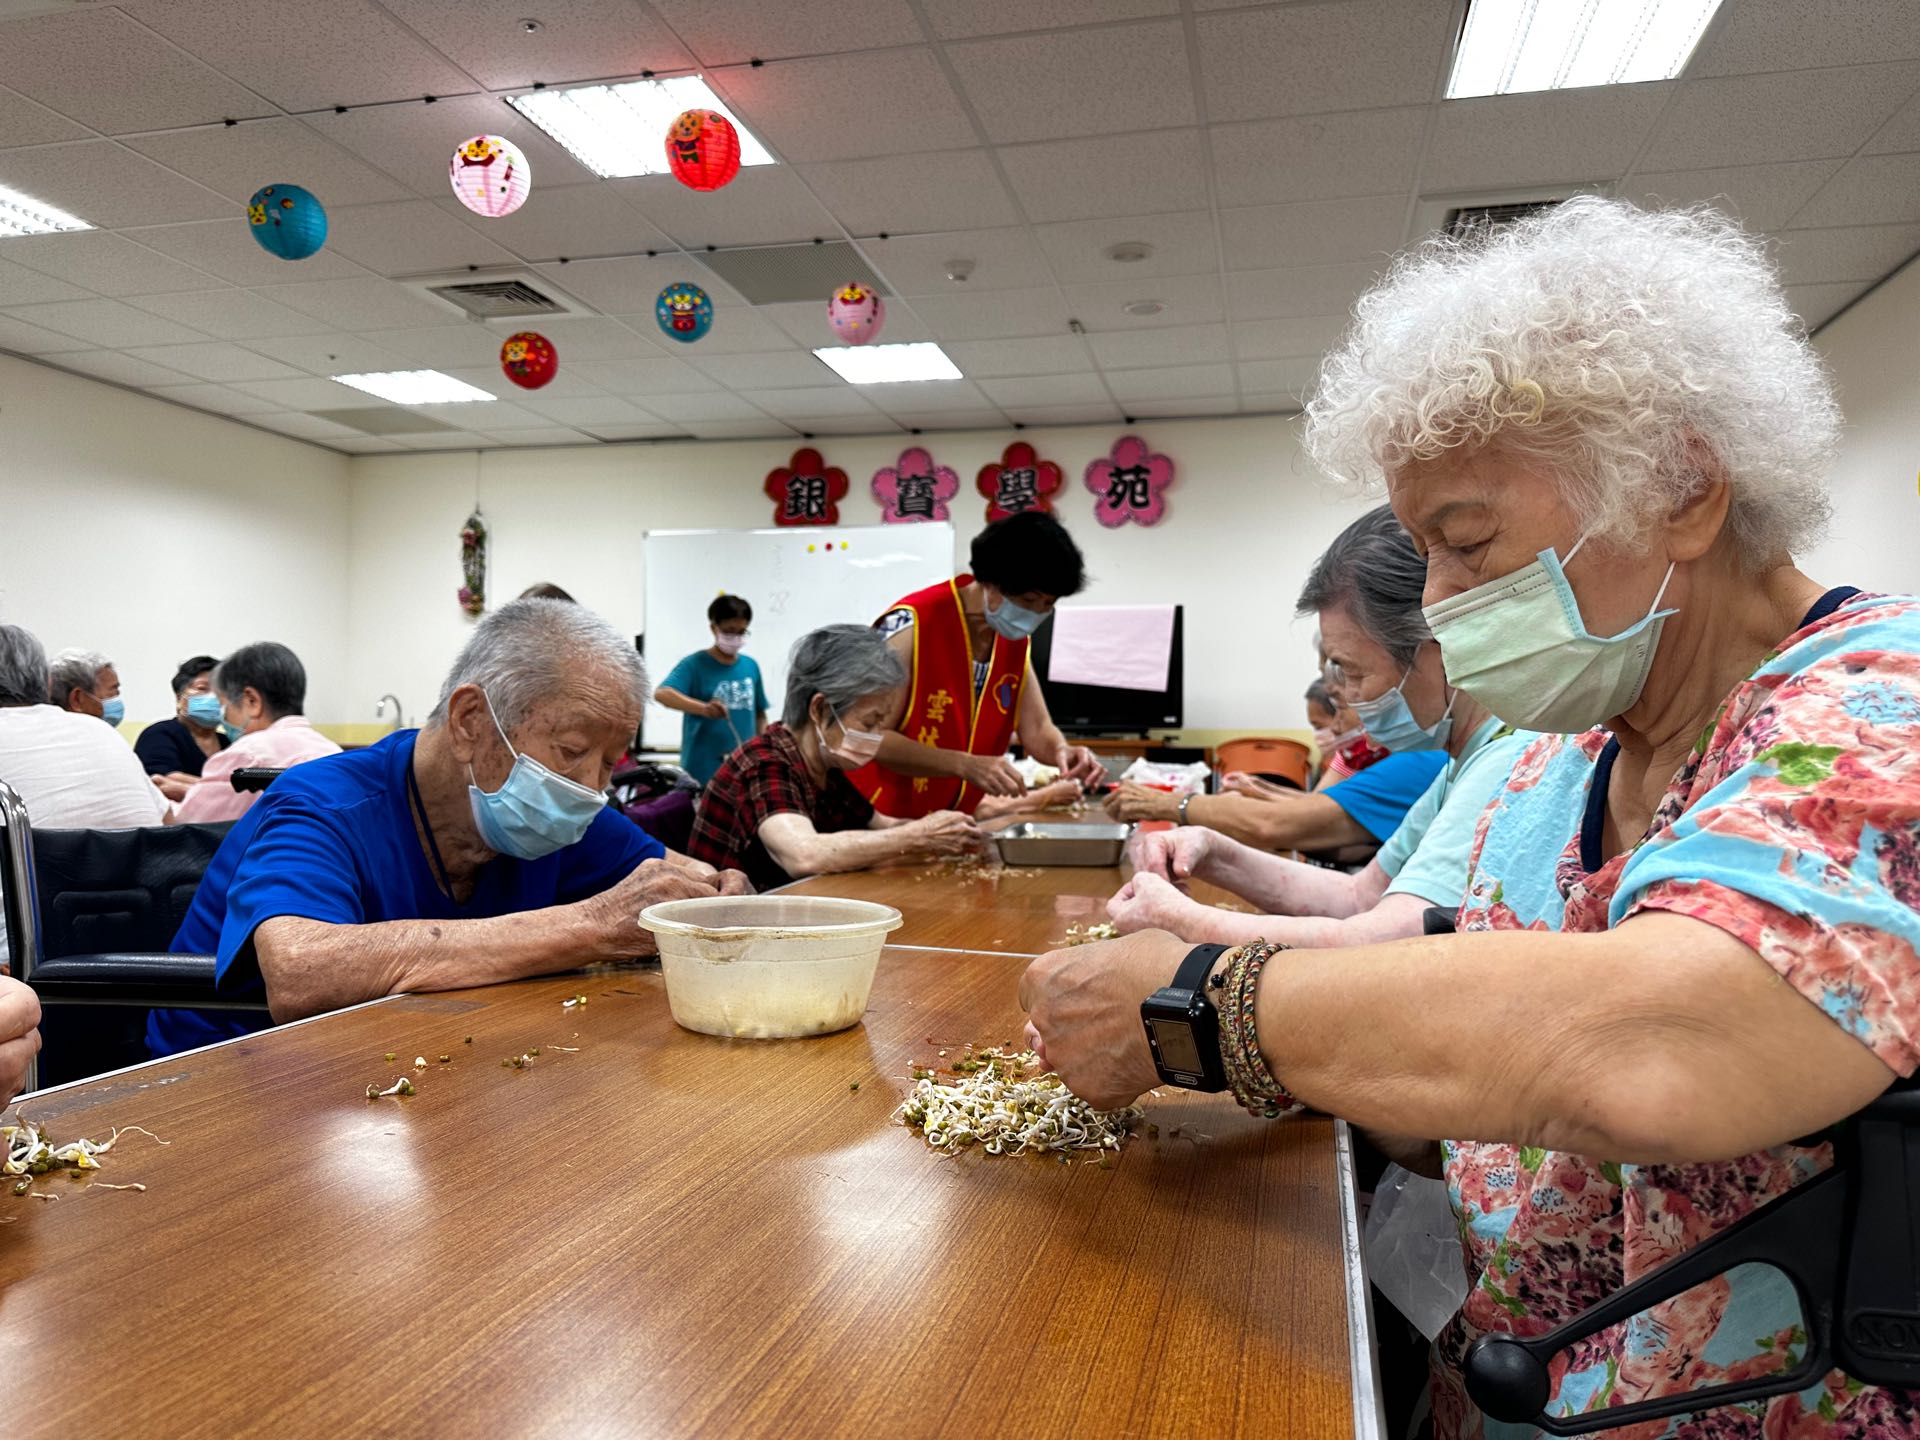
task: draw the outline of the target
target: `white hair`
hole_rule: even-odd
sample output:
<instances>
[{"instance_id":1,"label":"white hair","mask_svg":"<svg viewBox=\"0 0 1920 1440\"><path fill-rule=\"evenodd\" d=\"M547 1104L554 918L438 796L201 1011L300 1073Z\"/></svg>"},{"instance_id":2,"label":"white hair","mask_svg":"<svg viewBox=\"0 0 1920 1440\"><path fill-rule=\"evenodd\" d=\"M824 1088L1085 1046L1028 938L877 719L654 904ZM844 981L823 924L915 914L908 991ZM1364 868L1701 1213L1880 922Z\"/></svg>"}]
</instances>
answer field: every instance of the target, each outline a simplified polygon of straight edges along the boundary
<instances>
[{"instance_id":1,"label":"white hair","mask_svg":"<svg viewBox=\"0 0 1920 1440\"><path fill-rule=\"evenodd\" d=\"M462 685L475 684L484 691L502 728L510 733L527 720L537 705L559 694L586 674L602 676L625 691L637 711L648 699L645 668L633 642L621 636L607 621L578 603L547 598L529 598L512 601L482 619L450 669L427 723L429 730L445 724L450 695Z\"/></svg>"},{"instance_id":2,"label":"white hair","mask_svg":"<svg viewBox=\"0 0 1920 1440\"><path fill-rule=\"evenodd\" d=\"M1621 201L1580 196L1497 231L1456 239L1436 237L1398 260L1385 278L1359 301L1349 330L1325 361L1307 413L1306 446L1318 464L1334 477L1376 488L1402 466L1492 444L1547 468L1589 534L1618 548L1635 549L1650 526L1695 492L1705 477L1688 441L1711 452L1730 483L1729 530L1741 562L1754 569L1817 541L1830 512L1823 476L1837 448L1840 417L1829 378L1787 301L1761 242L1724 216L1706 209L1648 212Z\"/></svg>"},{"instance_id":3,"label":"white hair","mask_svg":"<svg viewBox=\"0 0 1920 1440\"><path fill-rule=\"evenodd\" d=\"M49 662L51 691L57 703L64 707L67 696L76 688L91 692L97 684L100 672L112 666L112 660L103 653L70 646L56 653Z\"/></svg>"}]
</instances>

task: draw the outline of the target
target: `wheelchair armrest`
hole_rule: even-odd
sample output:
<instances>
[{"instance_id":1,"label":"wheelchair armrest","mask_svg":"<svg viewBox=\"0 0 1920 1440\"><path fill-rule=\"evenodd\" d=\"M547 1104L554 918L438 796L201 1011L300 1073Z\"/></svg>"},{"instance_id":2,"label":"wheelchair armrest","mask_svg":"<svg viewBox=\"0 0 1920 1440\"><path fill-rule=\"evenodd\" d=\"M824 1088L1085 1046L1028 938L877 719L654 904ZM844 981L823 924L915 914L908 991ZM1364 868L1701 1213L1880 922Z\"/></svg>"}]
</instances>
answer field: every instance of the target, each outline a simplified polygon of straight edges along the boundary
<instances>
[{"instance_id":1,"label":"wheelchair armrest","mask_svg":"<svg viewBox=\"0 0 1920 1440\"><path fill-rule=\"evenodd\" d=\"M266 1008L265 997L222 995L215 987L216 957L210 955L165 953L117 953L67 956L40 961L32 970L28 980L42 1002L262 1010Z\"/></svg>"},{"instance_id":2,"label":"wheelchair armrest","mask_svg":"<svg viewBox=\"0 0 1920 1440\"><path fill-rule=\"evenodd\" d=\"M232 772L230 778L231 787L237 792L246 793L264 792L280 775L285 773L285 768L257 767L243 767Z\"/></svg>"}]
</instances>

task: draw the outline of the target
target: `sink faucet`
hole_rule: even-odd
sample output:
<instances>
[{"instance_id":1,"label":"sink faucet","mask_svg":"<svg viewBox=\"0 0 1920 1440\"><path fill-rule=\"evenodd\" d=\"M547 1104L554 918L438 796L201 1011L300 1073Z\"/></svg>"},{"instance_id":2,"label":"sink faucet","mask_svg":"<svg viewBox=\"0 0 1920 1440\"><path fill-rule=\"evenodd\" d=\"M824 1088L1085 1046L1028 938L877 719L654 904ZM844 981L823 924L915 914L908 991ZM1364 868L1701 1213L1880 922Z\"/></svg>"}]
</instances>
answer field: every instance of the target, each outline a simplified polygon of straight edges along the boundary
<instances>
[{"instance_id":1,"label":"sink faucet","mask_svg":"<svg viewBox=\"0 0 1920 1440\"><path fill-rule=\"evenodd\" d=\"M382 718L388 702L392 702L393 714L390 729L396 731L403 726L403 707L397 696L390 693L382 695L376 705L376 720Z\"/></svg>"}]
</instances>

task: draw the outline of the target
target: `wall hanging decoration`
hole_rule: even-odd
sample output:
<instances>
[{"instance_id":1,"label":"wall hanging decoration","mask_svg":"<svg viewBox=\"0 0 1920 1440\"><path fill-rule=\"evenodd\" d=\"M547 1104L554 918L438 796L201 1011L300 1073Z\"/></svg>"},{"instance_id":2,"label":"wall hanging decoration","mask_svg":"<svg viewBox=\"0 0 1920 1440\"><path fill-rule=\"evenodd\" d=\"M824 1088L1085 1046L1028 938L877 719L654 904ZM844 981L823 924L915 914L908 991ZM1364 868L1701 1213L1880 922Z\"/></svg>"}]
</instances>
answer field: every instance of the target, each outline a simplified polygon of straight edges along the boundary
<instances>
[{"instance_id":1,"label":"wall hanging decoration","mask_svg":"<svg viewBox=\"0 0 1920 1440\"><path fill-rule=\"evenodd\" d=\"M829 325L838 337L854 346L866 345L878 337L884 324L885 308L882 299L872 288L858 282L851 282L835 290L828 300L827 311Z\"/></svg>"},{"instance_id":2,"label":"wall hanging decoration","mask_svg":"<svg viewBox=\"0 0 1920 1440\"><path fill-rule=\"evenodd\" d=\"M895 464L877 471L871 482L872 491L882 505L884 523L910 523L951 520L948 502L959 493L960 481L957 472L949 466L937 465L926 448L914 447L902 452Z\"/></svg>"},{"instance_id":3,"label":"wall hanging decoration","mask_svg":"<svg viewBox=\"0 0 1920 1440\"><path fill-rule=\"evenodd\" d=\"M655 310L657 323L662 332L670 338L683 343L692 343L703 337L713 327L714 307L708 294L700 287L687 283L677 282L666 287L658 294Z\"/></svg>"},{"instance_id":4,"label":"wall hanging decoration","mask_svg":"<svg viewBox=\"0 0 1920 1440\"><path fill-rule=\"evenodd\" d=\"M727 185L740 171L740 146L737 131L726 117L715 111L703 109L691 109L681 113L671 124L666 139L666 154L671 171L684 185L699 191L712 191Z\"/></svg>"},{"instance_id":5,"label":"wall hanging decoration","mask_svg":"<svg viewBox=\"0 0 1920 1440\"><path fill-rule=\"evenodd\" d=\"M557 372L557 351L551 342L541 334L529 331L512 334L503 344L500 357L502 368L508 379L520 387L531 390L541 388L550 382Z\"/></svg>"},{"instance_id":6,"label":"wall hanging decoration","mask_svg":"<svg viewBox=\"0 0 1920 1440\"><path fill-rule=\"evenodd\" d=\"M469 210L490 218L499 218L520 209L530 191L530 169L523 153L511 142L500 136L484 134L469 138L455 150L449 164L449 176L454 193Z\"/></svg>"},{"instance_id":7,"label":"wall hanging decoration","mask_svg":"<svg viewBox=\"0 0 1920 1440\"><path fill-rule=\"evenodd\" d=\"M1052 461L1039 459L1033 446L1025 442L1015 442L1006 448L1000 460L983 466L978 473L976 484L979 493L987 499L987 518L990 523L1025 510L1052 511L1052 498L1061 488L1064 478L1061 467Z\"/></svg>"},{"instance_id":8,"label":"wall hanging decoration","mask_svg":"<svg viewBox=\"0 0 1920 1440\"><path fill-rule=\"evenodd\" d=\"M1090 462L1084 473L1084 486L1095 495L1095 515L1101 524L1112 529L1130 521L1147 526L1158 524L1167 512L1164 491L1174 482L1175 464L1166 456L1151 452L1145 442L1136 436L1126 436L1117 441L1109 454Z\"/></svg>"},{"instance_id":9,"label":"wall hanging decoration","mask_svg":"<svg viewBox=\"0 0 1920 1440\"><path fill-rule=\"evenodd\" d=\"M788 464L768 473L763 489L775 503L774 521L777 526L833 526L839 523L837 502L846 497L850 489L848 478L841 468L827 466L818 450L808 447L795 451Z\"/></svg>"},{"instance_id":10,"label":"wall hanging decoration","mask_svg":"<svg viewBox=\"0 0 1920 1440\"><path fill-rule=\"evenodd\" d=\"M465 521L460 533L461 547L461 564L464 581L458 592L457 598L463 611L470 616L478 616L484 613L487 572L487 553L488 531L478 506Z\"/></svg>"},{"instance_id":11,"label":"wall hanging decoration","mask_svg":"<svg viewBox=\"0 0 1920 1440\"><path fill-rule=\"evenodd\" d=\"M295 261L310 257L321 249L326 239L328 223L324 208L312 194L300 186L280 183L265 186L255 192L248 202L247 209L250 231L257 242L270 253L284 260Z\"/></svg>"}]
</instances>

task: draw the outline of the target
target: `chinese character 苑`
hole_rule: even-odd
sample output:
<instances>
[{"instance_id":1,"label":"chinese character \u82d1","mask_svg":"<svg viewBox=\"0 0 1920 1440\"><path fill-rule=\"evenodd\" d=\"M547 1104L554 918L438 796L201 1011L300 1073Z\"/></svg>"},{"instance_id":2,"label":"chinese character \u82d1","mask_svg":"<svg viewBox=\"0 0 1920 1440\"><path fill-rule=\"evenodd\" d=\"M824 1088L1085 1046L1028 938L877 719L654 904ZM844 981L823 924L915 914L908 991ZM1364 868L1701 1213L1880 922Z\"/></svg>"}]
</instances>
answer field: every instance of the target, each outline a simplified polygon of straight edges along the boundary
<instances>
[{"instance_id":1,"label":"chinese character \u82d1","mask_svg":"<svg viewBox=\"0 0 1920 1440\"><path fill-rule=\"evenodd\" d=\"M1148 506L1152 499L1149 468L1145 465L1123 466L1114 465L1103 503L1115 509L1130 507L1138 509Z\"/></svg>"}]
</instances>

